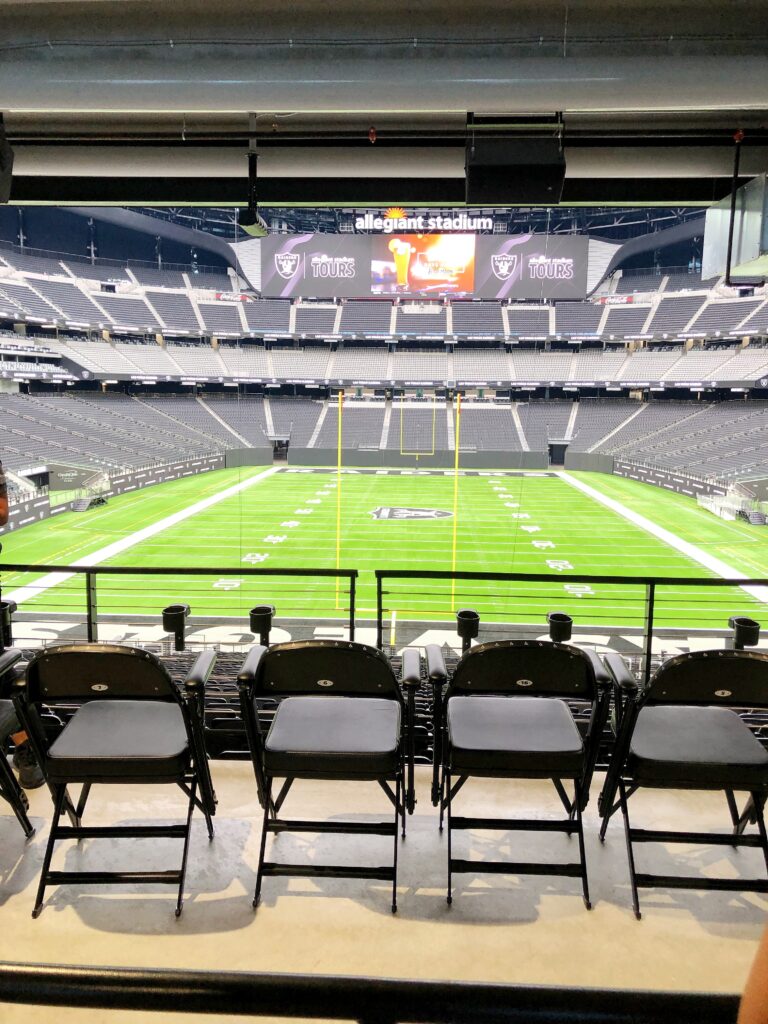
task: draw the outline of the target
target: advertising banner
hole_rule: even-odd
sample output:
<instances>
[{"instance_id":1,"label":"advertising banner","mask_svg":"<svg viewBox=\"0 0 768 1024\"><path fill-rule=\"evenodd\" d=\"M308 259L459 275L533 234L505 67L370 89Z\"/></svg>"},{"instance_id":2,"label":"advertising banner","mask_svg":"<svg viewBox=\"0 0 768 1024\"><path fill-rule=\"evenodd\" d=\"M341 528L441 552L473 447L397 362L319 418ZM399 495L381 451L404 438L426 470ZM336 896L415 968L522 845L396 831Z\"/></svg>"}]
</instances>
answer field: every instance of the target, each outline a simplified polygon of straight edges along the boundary
<instances>
[{"instance_id":1,"label":"advertising banner","mask_svg":"<svg viewBox=\"0 0 768 1024\"><path fill-rule=\"evenodd\" d=\"M588 255L588 240L586 236L525 234L527 235L491 235L477 236L477 247L475 263L475 297L493 299L540 300L557 299L583 299L586 295Z\"/></svg>"},{"instance_id":2,"label":"advertising banner","mask_svg":"<svg viewBox=\"0 0 768 1024\"><path fill-rule=\"evenodd\" d=\"M421 298L454 297L521 300L582 299L586 296L588 249L587 236L519 235L478 235L467 233L425 234L388 234L360 235L307 234L269 236L262 241L262 294L266 297L366 297L375 296Z\"/></svg>"},{"instance_id":3,"label":"advertising banner","mask_svg":"<svg viewBox=\"0 0 768 1024\"><path fill-rule=\"evenodd\" d=\"M371 271L370 288L371 294L388 296L405 295L419 297L472 296L474 291L474 268L476 235L470 234L430 234L422 235L405 234L371 236Z\"/></svg>"},{"instance_id":4,"label":"advertising banner","mask_svg":"<svg viewBox=\"0 0 768 1024\"><path fill-rule=\"evenodd\" d=\"M329 234L302 234L298 235L272 235L262 239L261 251L262 269L262 294L266 297L344 297L367 296L371 294L370 274L371 256L370 237Z\"/></svg>"}]
</instances>

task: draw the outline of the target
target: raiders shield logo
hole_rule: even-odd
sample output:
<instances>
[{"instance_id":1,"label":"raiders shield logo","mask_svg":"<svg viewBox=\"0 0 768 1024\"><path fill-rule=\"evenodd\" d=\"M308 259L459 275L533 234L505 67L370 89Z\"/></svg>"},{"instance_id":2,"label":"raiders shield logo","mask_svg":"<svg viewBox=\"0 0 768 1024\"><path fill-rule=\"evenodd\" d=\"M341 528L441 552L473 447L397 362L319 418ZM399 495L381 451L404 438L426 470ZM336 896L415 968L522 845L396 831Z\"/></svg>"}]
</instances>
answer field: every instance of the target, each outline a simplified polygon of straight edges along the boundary
<instances>
[{"instance_id":1,"label":"raiders shield logo","mask_svg":"<svg viewBox=\"0 0 768 1024\"><path fill-rule=\"evenodd\" d=\"M519 258L517 254L494 254L491 258L492 270L494 275L501 281L505 281L512 277L517 268Z\"/></svg>"},{"instance_id":2,"label":"raiders shield logo","mask_svg":"<svg viewBox=\"0 0 768 1024\"><path fill-rule=\"evenodd\" d=\"M445 510L416 508L383 506L377 508L370 513L375 520L410 520L441 519L452 517L453 513Z\"/></svg>"},{"instance_id":3,"label":"raiders shield logo","mask_svg":"<svg viewBox=\"0 0 768 1024\"><path fill-rule=\"evenodd\" d=\"M288 280L292 278L298 269L301 257L300 253L276 253L274 257L277 272L283 279Z\"/></svg>"}]
</instances>

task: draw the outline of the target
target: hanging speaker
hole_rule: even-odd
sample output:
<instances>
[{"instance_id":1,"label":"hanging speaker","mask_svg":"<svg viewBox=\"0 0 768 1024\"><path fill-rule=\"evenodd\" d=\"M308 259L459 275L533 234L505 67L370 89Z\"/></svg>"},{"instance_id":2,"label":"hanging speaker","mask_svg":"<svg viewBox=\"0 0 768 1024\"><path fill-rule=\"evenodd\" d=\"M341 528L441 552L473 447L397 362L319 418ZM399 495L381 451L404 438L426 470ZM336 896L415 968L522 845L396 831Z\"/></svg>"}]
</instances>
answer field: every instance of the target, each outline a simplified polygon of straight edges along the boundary
<instances>
[{"instance_id":1,"label":"hanging speaker","mask_svg":"<svg viewBox=\"0 0 768 1024\"><path fill-rule=\"evenodd\" d=\"M559 138L486 136L478 136L467 140L465 165L466 179L466 204L483 206L504 205L546 205L560 202L565 178L565 160Z\"/></svg>"},{"instance_id":2,"label":"hanging speaker","mask_svg":"<svg viewBox=\"0 0 768 1024\"><path fill-rule=\"evenodd\" d=\"M0 203L8 203L10 198L12 172L14 157L13 151L6 138L2 115L0 115Z\"/></svg>"}]
</instances>

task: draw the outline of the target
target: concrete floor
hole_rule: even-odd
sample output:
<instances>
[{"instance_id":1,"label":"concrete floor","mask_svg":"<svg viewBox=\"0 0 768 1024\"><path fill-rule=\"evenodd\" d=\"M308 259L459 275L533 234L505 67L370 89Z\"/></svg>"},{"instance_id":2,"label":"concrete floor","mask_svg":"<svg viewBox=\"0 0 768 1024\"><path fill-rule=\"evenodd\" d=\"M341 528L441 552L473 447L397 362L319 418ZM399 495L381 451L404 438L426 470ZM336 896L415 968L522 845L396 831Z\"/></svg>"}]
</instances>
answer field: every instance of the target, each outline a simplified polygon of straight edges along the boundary
<instances>
[{"instance_id":1,"label":"concrete floor","mask_svg":"<svg viewBox=\"0 0 768 1024\"><path fill-rule=\"evenodd\" d=\"M213 762L219 805L214 842L208 843L202 818L196 816L190 852L185 909L177 921L171 892L157 887L49 889L44 911L36 922L30 916L52 809L46 788L29 794L36 834L28 844L10 812L0 816L0 915L4 959L52 963L346 974L433 979L448 978L530 984L740 992L767 917L768 899L758 894L677 890L641 892L642 922L633 919L621 817L613 819L605 846L598 843L596 801L602 777L597 775L585 821L593 911L585 911L578 879L493 875L457 876L452 907L445 900L446 844L429 801L428 771L417 770L419 804L400 848L399 911L391 915L389 885L380 882L266 878L259 910L251 909L261 821L251 767L245 762ZM471 780L456 799L455 813L557 817L561 808L550 783ZM61 844L53 867L164 868L176 866L180 841L93 840ZM633 820L638 826L706 829L730 825L723 796L646 790L632 798ZM282 813L294 817L389 816L389 805L375 784L297 782ZM638 870L764 877L765 867L760 850L696 847L649 847L639 850ZM104 787L93 791L86 820L92 824L181 816L184 796L172 787ZM483 860L513 856L519 859L565 859L577 856L576 839L550 834L472 832L454 839L454 854ZM387 863L391 848L388 838L283 834L274 841L274 859ZM0 1006L2 1023L153 1024L161 1015ZM169 1024L185 1016L162 1014Z\"/></svg>"}]
</instances>

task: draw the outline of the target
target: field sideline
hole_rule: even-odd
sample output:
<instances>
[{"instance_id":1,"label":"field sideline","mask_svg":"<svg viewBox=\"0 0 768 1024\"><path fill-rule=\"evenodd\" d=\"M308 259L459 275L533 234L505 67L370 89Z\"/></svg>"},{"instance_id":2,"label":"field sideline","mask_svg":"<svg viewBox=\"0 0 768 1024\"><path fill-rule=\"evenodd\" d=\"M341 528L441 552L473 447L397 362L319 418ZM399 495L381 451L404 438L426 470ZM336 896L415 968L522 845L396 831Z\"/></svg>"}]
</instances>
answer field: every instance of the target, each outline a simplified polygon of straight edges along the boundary
<instances>
[{"instance_id":1,"label":"field sideline","mask_svg":"<svg viewBox=\"0 0 768 1024\"><path fill-rule=\"evenodd\" d=\"M488 621L540 622L553 607L570 612L581 624L642 626L644 591L639 585L586 587L568 581L569 574L711 577L717 574L552 473L469 472L459 479L457 568L468 571L552 573L552 582L506 590L496 583L428 583L394 582L385 604L402 619L448 619L460 605L476 606ZM186 567L334 568L336 564L336 472L288 467L267 475L261 469L225 470L176 481L112 499L107 506L30 526L3 538L3 563L80 564ZM371 618L375 605L374 569L451 569L453 479L450 473L363 471L341 475L341 567L359 569L358 617ZM170 601L188 600L195 615L246 617L249 607L269 600L283 617L343 616L347 598L323 578L245 578L223 574L219 577L114 577L99 583L99 614L156 613ZM768 530L740 522L726 523L697 507L694 500L619 477L574 472L573 477L749 577L768 578ZM658 613L663 625L708 628L725 626L729 614L747 614L760 619L766 603L741 588L660 591ZM4 596L21 595L25 611L82 613L86 605L82 580L74 576L39 590L40 574L1 573Z\"/></svg>"}]
</instances>

